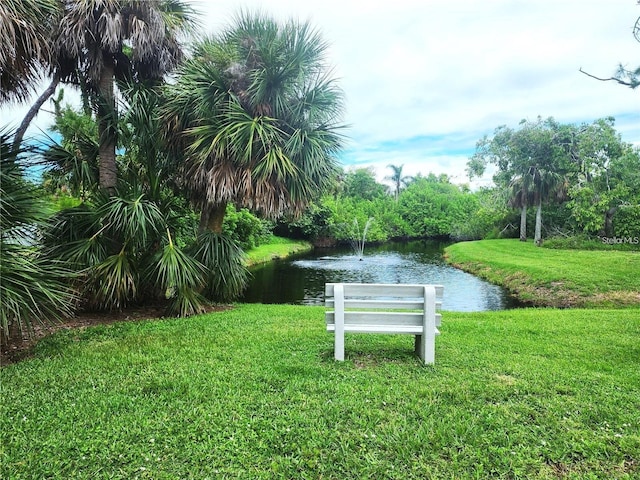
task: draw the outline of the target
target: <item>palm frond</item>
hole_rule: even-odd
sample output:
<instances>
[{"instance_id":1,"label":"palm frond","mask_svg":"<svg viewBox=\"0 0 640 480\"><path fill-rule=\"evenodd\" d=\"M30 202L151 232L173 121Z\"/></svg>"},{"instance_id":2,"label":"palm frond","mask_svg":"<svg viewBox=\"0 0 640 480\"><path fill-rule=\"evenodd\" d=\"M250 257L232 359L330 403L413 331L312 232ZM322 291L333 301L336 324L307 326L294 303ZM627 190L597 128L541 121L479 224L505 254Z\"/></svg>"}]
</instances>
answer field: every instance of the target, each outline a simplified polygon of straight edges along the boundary
<instances>
[{"instance_id":1,"label":"palm frond","mask_svg":"<svg viewBox=\"0 0 640 480\"><path fill-rule=\"evenodd\" d=\"M92 292L94 296L88 303L98 306L99 308L111 310L118 310L127 306L130 302L136 298L138 292L139 276L135 262L123 247L119 253L110 256L91 270L88 281L89 287L88 292Z\"/></svg>"},{"instance_id":2,"label":"palm frond","mask_svg":"<svg viewBox=\"0 0 640 480\"><path fill-rule=\"evenodd\" d=\"M40 201L33 185L25 180L22 170L16 158L22 150L12 151L9 146L10 135L0 131L0 326L2 343L17 331L30 330L35 322L46 323L71 313L74 307L75 298L70 286L71 273L65 264L49 256L41 243L41 232L47 225L46 210Z\"/></svg>"},{"instance_id":3,"label":"palm frond","mask_svg":"<svg viewBox=\"0 0 640 480\"><path fill-rule=\"evenodd\" d=\"M246 287L249 273L245 265L245 258L242 249L231 238L207 230L199 235L195 244L191 251L192 256L205 266L207 273L206 284L203 294L208 298L215 301L229 301L239 296Z\"/></svg>"},{"instance_id":4,"label":"palm frond","mask_svg":"<svg viewBox=\"0 0 640 480\"><path fill-rule=\"evenodd\" d=\"M149 283L154 284L157 290L170 300L169 313L185 316L203 312L208 302L198 293L204 285L206 274L204 266L175 245L168 230L167 233L167 241L162 251L158 252L153 262L149 266L146 273Z\"/></svg>"},{"instance_id":5,"label":"palm frond","mask_svg":"<svg viewBox=\"0 0 640 480\"><path fill-rule=\"evenodd\" d=\"M118 238L126 239L131 243L131 247L135 249L146 248L151 238L156 238L160 236L165 224L164 216L155 202L151 201L142 193L138 189L130 192L122 192L118 195L112 197L100 207L98 213L110 226L109 230Z\"/></svg>"},{"instance_id":6,"label":"palm frond","mask_svg":"<svg viewBox=\"0 0 640 480\"><path fill-rule=\"evenodd\" d=\"M193 58L180 69L177 83L168 89L170 94L162 116L168 127L167 140L184 142L186 185L198 205L214 204L230 201L259 210L267 215L278 215L288 208L299 209L322 189L329 185L336 168L335 156L344 141L340 119L343 110L342 93L327 71L324 61L326 46L318 32L307 23L291 22L280 24L267 15L241 12L233 25L216 38L208 38L195 46Z\"/></svg>"}]
</instances>

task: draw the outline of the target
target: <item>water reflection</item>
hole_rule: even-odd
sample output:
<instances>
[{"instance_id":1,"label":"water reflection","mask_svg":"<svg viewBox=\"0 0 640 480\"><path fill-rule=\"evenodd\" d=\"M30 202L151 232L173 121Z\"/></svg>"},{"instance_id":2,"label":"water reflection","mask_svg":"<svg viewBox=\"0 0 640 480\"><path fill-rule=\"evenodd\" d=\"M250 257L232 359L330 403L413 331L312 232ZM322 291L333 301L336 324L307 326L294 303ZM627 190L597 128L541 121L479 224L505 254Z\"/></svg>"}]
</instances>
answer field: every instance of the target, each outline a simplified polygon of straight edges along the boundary
<instances>
[{"instance_id":1,"label":"water reflection","mask_svg":"<svg viewBox=\"0 0 640 480\"><path fill-rule=\"evenodd\" d=\"M390 283L422 283L442 284L445 288L443 309L451 311L474 311L499 310L515 306L515 302L499 287L447 265L441 256L445 243L428 241L415 241L367 247L362 260L348 250L330 250L318 251L288 260L276 261L253 269L251 283L242 301L253 303L290 303L318 305L324 302L324 283L331 282Z\"/></svg>"}]
</instances>

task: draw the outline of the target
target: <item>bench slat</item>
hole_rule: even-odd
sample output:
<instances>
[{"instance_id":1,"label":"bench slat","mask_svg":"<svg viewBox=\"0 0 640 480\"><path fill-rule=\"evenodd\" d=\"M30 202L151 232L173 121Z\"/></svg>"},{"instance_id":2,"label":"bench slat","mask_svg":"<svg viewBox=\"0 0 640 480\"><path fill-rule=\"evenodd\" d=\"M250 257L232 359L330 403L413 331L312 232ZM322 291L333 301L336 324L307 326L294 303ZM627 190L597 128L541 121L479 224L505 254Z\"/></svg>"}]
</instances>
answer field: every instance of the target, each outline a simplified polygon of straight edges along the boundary
<instances>
[{"instance_id":1,"label":"bench slat","mask_svg":"<svg viewBox=\"0 0 640 480\"><path fill-rule=\"evenodd\" d=\"M359 333L372 333L403 334L422 335L422 328L420 327L408 325L400 326L402 325L365 325L367 324L357 325L352 324L350 325L345 325L344 332ZM335 324L327 325L327 331L333 332L335 329ZM436 328L435 332L436 336L440 334L439 330Z\"/></svg>"},{"instance_id":2,"label":"bench slat","mask_svg":"<svg viewBox=\"0 0 640 480\"><path fill-rule=\"evenodd\" d=\"M357 308L380 309L393 309L397 310L401 309L410 310L422 310L424 306L424 300L408 300L364 299L345 299L344 304L346 308ZM325 300L325 306L328 308L334 308L334 301L331 297ZM436 310L442 310L442 301L436 301Z\"/></svg>"},{"instance_id":3,"label":"bench slat","mask_svg":"<svg viewBox=\"0 0 640 480\"><path fill-rule=\"evenodd\" d=\"M361 296L392 297L396 296L401 297L423 297L424 285L414 284L370 284L344 283L344 297ZM334 287L337 283L327 283L325 286L325 297L334 297ZM443 285L434 285L437 298L442 298L444 289Z\"/></svg>"},{"instance_id":4,"label":"bench slat","mask_svg":"<svg viewBox=\"0 0 640 480\"><path fill-rule=\"evenodd\" d=\"M344 311L344 321L345 329L351 325L359 325L363 324L378 325L386 325L390 327L394 325L405 326L419 326L421 332L424 320L424 314L421 312L380 312L374 311L370 312L362 311ZM335 325L335 311L327 311L325 315L328 330L330 325ZM441 326L441 314L436 313L436 326Z\"/></svg>"}]
</instances>

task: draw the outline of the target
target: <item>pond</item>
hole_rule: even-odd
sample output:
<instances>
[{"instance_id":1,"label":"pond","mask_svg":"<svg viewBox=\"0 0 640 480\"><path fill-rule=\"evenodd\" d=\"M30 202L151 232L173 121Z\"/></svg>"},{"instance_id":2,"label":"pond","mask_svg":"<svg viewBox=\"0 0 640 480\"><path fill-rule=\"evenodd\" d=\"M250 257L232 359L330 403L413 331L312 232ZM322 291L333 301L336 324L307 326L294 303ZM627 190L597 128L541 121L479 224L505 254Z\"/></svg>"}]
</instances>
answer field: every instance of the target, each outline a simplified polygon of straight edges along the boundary
<instances>
[{"instance_id":1,"label":"pond","mask_svg":"<svg viewBox=\"0 0 640 480\"><path fill-rule=\"evenodd\" d=\"M330 282L440 284L444 286L443 309L451 311L475 311L498 310L517 307L517 302L501 288L448 265L443 258L443 251L448 242L428 241L386 243L378 246L366 246L362 260L349 249L321 249L302 255L282 260L278 260L252 268L252 280L241 301L249 303L284 303L322 305L324 301L324 284Z\"/></svg>"}]
</instances>

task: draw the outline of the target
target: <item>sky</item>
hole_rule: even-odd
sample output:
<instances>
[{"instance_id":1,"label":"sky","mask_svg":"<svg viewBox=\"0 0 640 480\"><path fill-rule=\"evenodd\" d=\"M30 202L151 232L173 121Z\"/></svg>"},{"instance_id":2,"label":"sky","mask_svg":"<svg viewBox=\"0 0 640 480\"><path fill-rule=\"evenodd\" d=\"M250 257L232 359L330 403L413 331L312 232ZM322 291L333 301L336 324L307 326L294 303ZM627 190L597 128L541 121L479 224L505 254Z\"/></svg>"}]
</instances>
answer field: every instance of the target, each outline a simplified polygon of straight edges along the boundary
<instances>
[{"instance_id":1,"label":"sky","mask_svg":"<svg viewBox=\"0 0 640 480\"><path fill-rule=\"evenodd\" d=\"M633 90L613 82L600 82L579 72L580 68L596 76L612 77L619 63L631 69L640 65L640 45L633 36L633 26L640 13L640 7L635 0L377 0L191 0L192 5L201 13L202 33L215 34L230 24L241 9L258 10L283 21L291 18L312 23L328 43L327 61L345 94L346 146L339 159L345 168L373 167L379 180L392 172L386 165L403 165L403 175L447 173L454 183L470 183L464 170L478 140L502 124L516 129L520 120L552 117L563 123L590 123L599 118L613 116L624 141L640 145L640 89ZM13 118L16 124L29 106L21 108L0 109L3 125ZM51 119L44 113L40 114L33 128L43 128ZM489 177L471 182L473 187L490 183Z\"/></svg>"}]
</instances>

